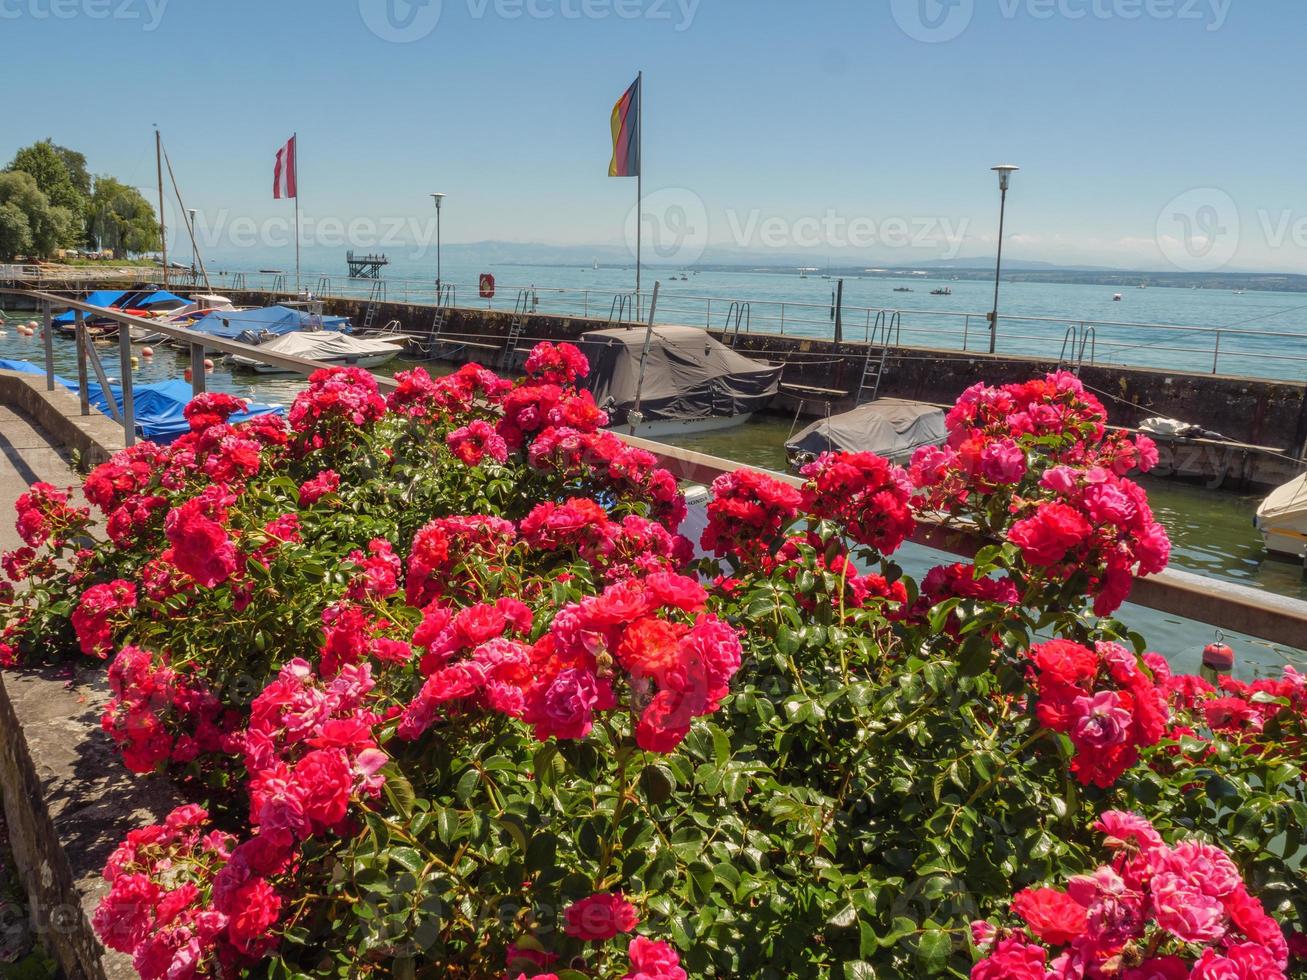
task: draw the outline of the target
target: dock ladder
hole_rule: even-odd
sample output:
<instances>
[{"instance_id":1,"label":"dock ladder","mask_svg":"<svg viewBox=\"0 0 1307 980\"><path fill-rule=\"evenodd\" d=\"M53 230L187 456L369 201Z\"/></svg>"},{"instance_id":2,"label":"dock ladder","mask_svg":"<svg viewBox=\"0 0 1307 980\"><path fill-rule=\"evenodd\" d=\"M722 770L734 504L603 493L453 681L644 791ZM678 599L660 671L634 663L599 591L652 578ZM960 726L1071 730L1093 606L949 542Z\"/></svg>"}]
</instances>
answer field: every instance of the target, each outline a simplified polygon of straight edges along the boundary
<instances>
[{"instance_id":1,"label":"dock ladder","mask_svg":"<svg viewBox=\"0 0 1307 980\"><path fill-rule=\"evenodd\" d=\"M331 279L327 276L320 276L317 285L315 292L317 296L326 296L330 294L331 286Z\"/></svg>"},{"instance_id":2,"label":"dock ladder","mask_svg":"<svg viewBox=\"0 0 1307 980\"><path fill-rule=\"evenodd\" d=\"M1058 370L1066 369L1079 376L1088 350L1090 365L1094 363L1096 355L1096 331L1093 325L1081 323L1068 326L1065 335L1058 363Z\"/></svg>"},{"instance_id":3,"label":"dock ladder","mask_svg":"<svg viewBox=\"0 0 1307 980\"><path fill-rule=\"evenodd\" d=\"M727 315L726 322L723 332L723 338L731 347L735 347L742 324L746 334L750 334L751 312L750 302L732 302Z\"/></svg>"},{"instance_id":4,"label":"dock ladder","mask_svg":"<svg viewBox=\"0 0 1307 980\"><path fill-rule=\"evenodd\" d=\"M516 350L519 341L526 327L527 317L531 310L532 289L520 289L515 304L513 317L499 364L500 370L505 370L509 367L512 357Z\"/></svg>"},{"instance_id":5,"label":"dock ladder","mask_svg":"<svg viewBox=\"0 0 1307 980\"><path fill-rule=\"evenodd\" d=\"M386 285L384 280L374 280L371 285L364 316L364 320L361 330L366 333L371 328L376 317L378 305L386 301Z\"/></svg>"},{"instance_id":6,"label":"dock ladder","mask_svg":"<svg viewBox=\"0 0 1307 980\"><path fill-rule=\"evenodd\" d=\"M237 272L232 275L230 288L234 291L245 291L246 287L246 276L244 272Z\"/></svg>"},{"instance_id":7,"label":"dock ladder","mask_svg":"<svg viewBox=\"0 0 1307 980\"><path fill-rule=\"evenodd\" d=\"M633 295L627 293L615 294L612 302L608 319L608 327L618 326L631 321L633 313Z\"/></svg>"},{"instance_id":8,"label":"dock ladder","mask_svg":"<svg viewBox=\"0 0 1307 980\"><path fill-rule=\"evenodd\" d=\"M280 273L275 276L271 290L274 294L286 292L286 275Z\"/></svg>"},{"instance_id":9,"label":"dock ladder","mask_svg":"<svg viewBox=\"0 0 1307 980\"><path fill-rule=\"evenodd\" d=\"M442 284L436 293L436 303L431 324L426 338L415 345L424 358L433 359L437 357L439 349L445 343L440 339L455 301L455 286L451 284ZM451 356L463 347L458 347L451 350L446 356Z\"/></svg>"},{"instance_id":10,"label":"dock ladder","mask_svg":"<svg viewBox=\"0 0 1307 980\"><path fill-rule=\"evenodd\" d=\"M867 401L873 401L878 397L880 385L886 370L887 357L892 340L897 341L901 327L901 314L898 310L892 313L882 310L877 313L876 319L869 336L867 350L855 404L860 405Z\"/></svg>"}]
</instances>

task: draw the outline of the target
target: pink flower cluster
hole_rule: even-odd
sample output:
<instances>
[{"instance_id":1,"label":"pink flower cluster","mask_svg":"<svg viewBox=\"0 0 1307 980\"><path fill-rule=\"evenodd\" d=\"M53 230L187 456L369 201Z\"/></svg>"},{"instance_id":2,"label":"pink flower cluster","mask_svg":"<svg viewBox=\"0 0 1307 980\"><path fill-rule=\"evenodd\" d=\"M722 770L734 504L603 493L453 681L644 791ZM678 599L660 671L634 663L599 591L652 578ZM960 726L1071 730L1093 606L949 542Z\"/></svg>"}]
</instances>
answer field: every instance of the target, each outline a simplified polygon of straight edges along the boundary
<instances>
[{"instance_id":1,"label":"pink flower cluster","mask_svg":"<svg viewBox=\"0 0 1307 980\"><path fill-rule=\"evenodd\" d=\"M1096 824L1114 858L1092 874L1072 877L1064 891L1054 888L1027 889L1014 897L1013 910L1029 931L1002 932L987 923L973 924L973 936L985 957L972 969L971 980L1073 980L1117 977L1126 980L1284 980L1290 949L1280 926L1265 911L1260 901L1249 892L1232 860L1219 848L1191 839L1169 847L1146 819L1131 813L1107 811ZM1064 948L1052 960L1044 945Z\"/></svg>"},{"instance_id":2,"label":"pink flower cluster","mask_svg":"<svg viewBox=\"0 0 1307 980\"><path fill-rule=\"evenodd\" d=\"M549 502L539 504L520 522L519 533L527 546L542 552L571 551L590 565L592 570L607 581L612 582L661 570L681 571L694 553L688 540L665 529L662 525L636 515L629 515L615 522L602 507L589 498L571 498L560 504Z\"/></svg>"},{"instance_id":3,"label":"pink flower cluster","mask_svg":"<svg viewBox=\"0 0 1307 980\"><path fill-rule=\"evenodd\" d=\"M1078 570L1088 571L1096 615L1108 615L1119 607L1128 595L1134 576L1159 573L1169 560L1169 540L1149 509L1144 491L1124 476L1135 468L1144 473L1157 462L1156 448L1144 435L1133 439L1106 430L1106 411L1072 374L1059 372L1040 380L997 387L975 385L964 393L947 417L948 438L944 448L926 447L915 453L909 475L918 490L917 506L948 513L966 513L984 524L992 520L991 498L1002 498L1001 518L1007 540L1017 546L1026 565L1039 577L1065 582Z\"/></svg>"},{"instance_id":4,"label":"pink flower cluster","mask_svg":"<svg viewBox=\"0 0 1307 980\"><path fill-rule=\"evenodd\" d=\"M289 426L295 433L300 452L319 449L337 438L336 430L345 431L370 427L386 413L386 402L379 393L375 378L370 372L358 367L321 369L309 377L309 387L295 398L288 415Z\"/></svg>"},{"instance_id":5,"label":"pink flower cluster","mask_svg":"<svg viewBox=\"0 0 1307 980\"><path fill-rule=\"evenodd\" d=\"M802 504L805 511L820 519L834 521L851 540L884 554L893 553L914 530L915 522L910 506L912 487L907 475L902 469L871 453L841 454L826 453L802 468L801 474L808 479L803 490Z\"/></svg>"},{"instance_id":6,"label":"pink flower cluster","mask_svg":"<svg viewBox=\"0 0 1307 980\"><path fill-rule=\"evenodd\" d=\"M119 579L112 582L93 585L84 592L71 616L71 620L83 654L101 659L106 659L113 649L113 621L117 612L136 608L137 594L134 583Z\"/></svg>"},{"instance_id":7,"label":"pink flower cluster","mask_svg":"<svg viewBox=\"0 0 1307 980\"><path fill-rule=\"evenodd\" d=\"M71 536L84 532L89 525L89 513L87 509L70 505L67 493L45 482L36 482L17 499L15 506L17 512L16 529L22 540L33 549L47 545L56 548L61 547Z\"/></svg>"},{"instance_id":8,"label":"pink flower cluster","mask_svg":"<svg viewBox=\"0 0 1307 980\"><path fill-rule=\"evenodd\" d=\"M1165 692L1141 665L1138 656L1115 643L1099 642L1092 648L1065 640L1054 640L1029 648L1030 671L1037 697L1036 716L1042 726L1067 735L1076 751L1070 767L1082 783L1108 788L1139 759L1140 749L1158 743L1165 733L1168 720Z\"/></svg>"},{"instance_id":9,"label":"pink flower cluster","mask_svg":"<svg viewBox=\"0 0 1307 980\"><path fill-rule=\"evenodd\" d=\"M545 383L564 385L572 384L588 375L589 367L587 358L573 345L566 343L555 345L547 341L535 345L526 361L525 368L527 374Z\"/></svg>"},{"instance_id":10,"label":"pink flower cluster","mask_svg":"<svg viewBox=\"0 0 1307 980\"><path fill-rule=\"evenodd\" d=\"M191 980L202 976L231 975L252 961L248 937L267 918L275 896L249 893L241 906L229 912L218 910L212 896L213 879L229 858L234 837L215 830L206 830L209 815L199 806L187 805L174 810L163 824L132 831L110 858L103 873L111 888L94 913L93 926L107 947L131 955L135 969L144 980Z\"/></svg>"},{"instance_id":11,"label":"pink flower cluster","mask_svg":"<svg viewBox=\"0 0 1307 980\"><path fill-rule=\"evenodd\" d=\"M196 684L144 649L128 645L120 651L108 669L108 681L112 695L102 714L101 727L114 741L128 770L139 773L154 772L166 763L184 764L193 761L203 753L222 751L236 722L234 715L221 709L218 699L204 686Z\"/></svg>"},{"instance_id":12,"label":"pink flower cluster","mask_svg":"<svg viewBox=\"0 0 1307 980\"><path fill-rule=\"evenodd\" d=\"M748 469L740 469L716 478L712 485L712 497L707 506L708 522L699 543L707 551L719 557L730 555L740 562L756 563L772 555L796 518L803 497L797 489L770 476Z\"/></svg>"}]
</instances>

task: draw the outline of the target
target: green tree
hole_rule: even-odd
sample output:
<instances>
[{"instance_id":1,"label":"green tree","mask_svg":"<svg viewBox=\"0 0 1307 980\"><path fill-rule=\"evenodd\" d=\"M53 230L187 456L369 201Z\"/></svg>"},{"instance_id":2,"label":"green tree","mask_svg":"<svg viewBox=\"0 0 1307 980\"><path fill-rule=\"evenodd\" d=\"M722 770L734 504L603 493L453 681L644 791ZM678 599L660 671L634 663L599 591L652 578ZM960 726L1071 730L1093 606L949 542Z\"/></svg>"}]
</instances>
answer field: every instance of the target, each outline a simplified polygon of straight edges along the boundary
<instances>
[{"instance_id":1,"label":"green tree","mask_svg":"<svg viewBox=\"0 0 1307 980\"><path fill-rule=\"evenodd\" d=\"M42 258L47 257L66 240L77 225L73 212L64 207L54 205L29 173L20 171L0 172L0 259L11 259L20 254Z\"/></svg>"},{"instance_id":2,"label":"green tree","mask_svg":"<svg viewBox=\"0 0 1307 980\"><path fill-rule=\"evenodd\" d=\"M89 237L101 247L113 249L116 257L122 257L123 253L138 253L159 248L158 220L154 209L136 188L124 184L109 175L96 176L93 192L87 209Z\"/></svg>"},{"instance_id":3,"label":"green tree","mask_svg":"<svg viewBox=\"0 0 1307 980\"><path fill-rule=\"evenodd\" d=\"M84 242L84 217L88 199L76 184L81 175L76 176L70 171L65 155L72 154L85 170L84 156L54 145L49 138L18 150L8 170L28 174L34 179L39 190L46 195L51 205L65 209L72 215L74 220L68 223L58 244L76 247Z\"/></svg>"},{"instance_id":4,"label":"green tree","mask_svg":"<svg viewBox=\"0 0 1307 980\"><path fill-rule=\"evenodd\" d=\"M79 152L56 144L52 144L54 150L64 164L74 187L83 198L90 198L92 191L92 179L88 169L86 156Z\"/></svg>"}]
</instances>

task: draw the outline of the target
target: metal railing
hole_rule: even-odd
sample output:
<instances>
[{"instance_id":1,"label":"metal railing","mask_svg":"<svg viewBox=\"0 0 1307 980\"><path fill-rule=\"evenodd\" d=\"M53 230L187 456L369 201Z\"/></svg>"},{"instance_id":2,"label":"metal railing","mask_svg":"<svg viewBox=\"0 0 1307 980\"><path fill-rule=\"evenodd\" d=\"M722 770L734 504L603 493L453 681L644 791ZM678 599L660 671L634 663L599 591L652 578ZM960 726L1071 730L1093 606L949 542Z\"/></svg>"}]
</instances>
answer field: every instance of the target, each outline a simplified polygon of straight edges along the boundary
<instances>
[{"instance_id":1,"label":"metal railing","mask_svg":"<svg viewBox=\"0 0 1307 980\"><path fill-rule=\"evenodd\" d=\"M1222 373L1288 379L1307 377L1307 332L1251 330L1241 328L1003 314L996 353L1058 362L1069 328L1080 337L1094 337L1083 364L1120 364L1198 373ZM657 318L660 324L692 324L720 330L723 314L734 324L732 308L749 307L749 332L832 339L834 325L830 303L763 300L751 297L698 295L664 287ZM878 314L900 314L902 345L915 348L987 353L989 329L985 312L974 312L845 306L842 313L846 339L860 337L868 343ZM511 311L514 298L527 289L539 300L532 312L547 315L601 318L605 310L624 319L640 320L637 310L627 314L612 309L618 289L583 289L501 284L495 298L464 303L465 307ZM290 297L286 273L217 271L208 275L212 288L261 292ZM88 266L50 272L39 268L22 283L32 289L47 283L62 291L106 283L105 275ZM434 280L386 278L390 302L431 306L437 303ZM323 276L316 278L319 298L366 301L375 281ZM123 272L122 281L161 283L163 269L133 267ZM169 283L177 288L193 288L204 284L188 270L168 270ZM477 296L476 288L466 287L463 295ZM32 267L11 267L31 274ZM0 283L8 279L0 266Z\"/></svg>"},{"instance_id":2,"label":"metal railing","mask_svg":"<svg viewBox=\"0 0 1307 980\"><path fill-rule=\"evenodd\" d=\"M1301 647L1307 634L1307 601L1296 600L1184 572L1168 571L1137 581L1129 601L1157 610L1291 647ZM86 350L92 350L85 324L86 313L119 323L119 354L124 403L120 420L127 446L136 439L132 401L131 326L162 335L190 347L193 394L204 392L204 349L236 354L306 376L324 366L316 360L269 352L264 349L180 328L38 291L0 288L0 295L20 295L37 300L42 306L47 390L55 390L52 317L54 307L70 307L75 313L75 332L79 350L79 393L82 415L91 415ZM751 466L618 433L627 443L652 453L661 465L683 480L709 485L718 476ZM964 529L922 521L913 539L917 543L955 554L971 555L982 542ZM398 385L392 378L376 377L381 391L393 391ZM772 475L797 487L802 481L786 474Z\"/></svg>"}]
</instances>

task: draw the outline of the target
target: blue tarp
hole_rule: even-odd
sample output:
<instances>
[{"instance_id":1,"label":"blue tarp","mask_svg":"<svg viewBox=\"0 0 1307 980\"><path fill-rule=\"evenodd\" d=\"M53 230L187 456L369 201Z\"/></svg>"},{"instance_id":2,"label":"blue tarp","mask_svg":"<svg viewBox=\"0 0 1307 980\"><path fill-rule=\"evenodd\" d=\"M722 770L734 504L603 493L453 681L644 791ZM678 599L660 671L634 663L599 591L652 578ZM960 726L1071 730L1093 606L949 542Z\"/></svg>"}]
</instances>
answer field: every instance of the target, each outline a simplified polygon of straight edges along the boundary
<instances>
[{"instance_id":1,"label":"blue tarp","mask_svg":"<svg viewBox=\"0 0 1307 980\"><path fill-rule=\"evenodd\" d=\"M108 290L91 292L83 301L90 305L123 309L146 309L151 306L167 302L188 303L186 299L167 291L138 291L132 292ZM75 320L75 312L71 309L54 317L52 322L71 325Z\"/></svg>"},{"instance_id":2,"label":"blue tarp","mask_svg":"<svg viewBox=\"0 0 1307 980\"><path fill-rule=\"evenodd\" d=\"M90 293L84 300L86 304L103 307L111 307L128 294L124 291L112 290L103 290ZM73 323L75 319L75 313L71 309L52 318L54 323Z\"/></svg>"},{"instance_id":3,"label":"blue tarp","mask_svg":"<svg viewBox=\"0 0 1307 980\"><path fill-rule=\"evenodd\" d=\"M161 382L133 385L134 412L138 433L144 438L163 444L171 442L190 429L182 411L192 398L192 385L184 380L175 379ZM246 412L234 414L229 420L232 424L270 413L284 414L285 407L250 403ZM44 375L44 368L27 361L0 359L0 370ZM111 417L108 400L97 382L87 385L91 404L105 415ZM122 390L120 385L110 385L110 393L120 414L122 410ZM75 393L78 387L77 383L56 375L56 382Z\"/></svg>"},{"instance_id":4,"label":"blue tarp","mask_svg":"<svg viewBox=\"0 0 1307 980\"><path fill-rule=\"evenodd\" d=\"M192 385L184 380L174 379L167 381L133 386L134 413L138 431L144 438L163 444L169 443L190 430L182 411L192 398ZM232 415L228 420L233 424L271 413L284 413L284 407L250 403L246 411ZM98 385L90 385L91 403L104 414L109 415L108 402ZM111 385L110 389L118 410L122 411L122 394L120 385Z\"/></svg>"},{"instance_id":5,"label":"blue tarp","mask_svg":"<svg viewBox=\"0 0 1307 980\"><path fill-rule=\"evenodd\" d=\"M235 340L247 332L255 336L265 332L278 336L300 330L320 329L348 332L350 320L346 317L328 316L317 317L303 311L278 305L265 308L235 311L217 311L210 313L193 324L191 329L214 337Z\"/></svg>"}]
</instances>

